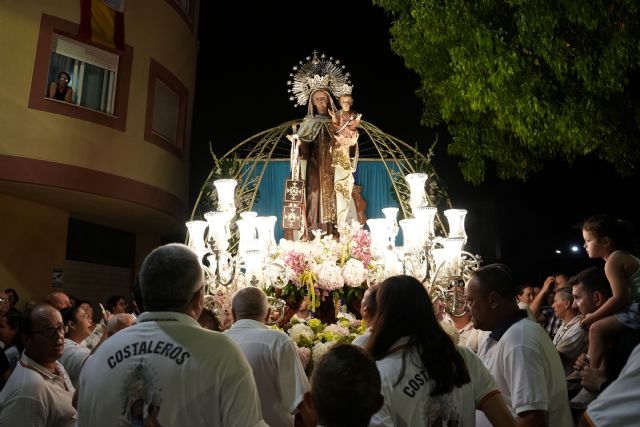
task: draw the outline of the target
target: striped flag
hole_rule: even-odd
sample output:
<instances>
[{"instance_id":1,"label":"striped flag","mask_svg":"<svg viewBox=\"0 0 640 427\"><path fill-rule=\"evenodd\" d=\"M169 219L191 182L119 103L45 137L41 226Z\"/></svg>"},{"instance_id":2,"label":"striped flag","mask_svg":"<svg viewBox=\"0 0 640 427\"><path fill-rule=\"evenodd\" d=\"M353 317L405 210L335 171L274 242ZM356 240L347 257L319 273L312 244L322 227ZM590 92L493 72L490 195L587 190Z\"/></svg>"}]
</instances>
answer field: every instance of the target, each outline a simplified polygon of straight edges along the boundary
<instances>
[{"instance_id":1,"label":"striped flag","mask_svg":"<svg viewBox=\"0 0 640 427\"><path fill-rule=\"evenodd\" d=\"M124 6L125 0L81 0L81 15L79 36L86 40L109 48L124 51Z\"/></svg>"}]
</instances>

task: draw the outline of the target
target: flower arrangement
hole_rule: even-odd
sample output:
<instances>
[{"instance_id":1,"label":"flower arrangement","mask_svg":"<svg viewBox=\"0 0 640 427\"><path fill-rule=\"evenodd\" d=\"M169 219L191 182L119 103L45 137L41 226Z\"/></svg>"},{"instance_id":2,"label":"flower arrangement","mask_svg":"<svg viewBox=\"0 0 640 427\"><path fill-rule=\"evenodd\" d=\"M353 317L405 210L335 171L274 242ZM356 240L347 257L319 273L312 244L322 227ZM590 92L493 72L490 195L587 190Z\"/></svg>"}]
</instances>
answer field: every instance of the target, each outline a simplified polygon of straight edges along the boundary
<instances>
[{"instance_id":1,"label":"flower arrangement","mask_svg":"<svg viewBox=\"0 0 640 427\"><path fill-rule=\"evenodd\" d=\"M331 347L337 343L350 343L359 335L364 334L365 326L363 321L354 319L353 320L348 317L342 317L334 324L327 324L316 318L312 318L305 323L301 322L294 316L285 328L285 330L294 342L306 372L310 375L313 367L319 360Z\"/></svg>"},{"instance_id":2,"label":"flower arrangement","mask_svg":"<svg viewBox=\"0 0 640 427\"><path fill-rule=\"evenodd\" d=\"M311 241L294 241L282 240L274 257L274 262L278 263L286 269L286 284L278 296L285 299L301 300L306 297L309 302L309 308L313 311L320 306L321 302L330 297L336 302L342 299L344 304L349 305L350 300L362 297L369 275L376 270L372 262L370 248L371 241L369 233L356 220L351 223L343 225L339 230L340 237L337 241L331 236L322 236L320 232L314 232L315 238ZM277 293L272 288L267 291L272 295ZM337 304L336 312L340 310Z\"/></svg>"}]
</instances>

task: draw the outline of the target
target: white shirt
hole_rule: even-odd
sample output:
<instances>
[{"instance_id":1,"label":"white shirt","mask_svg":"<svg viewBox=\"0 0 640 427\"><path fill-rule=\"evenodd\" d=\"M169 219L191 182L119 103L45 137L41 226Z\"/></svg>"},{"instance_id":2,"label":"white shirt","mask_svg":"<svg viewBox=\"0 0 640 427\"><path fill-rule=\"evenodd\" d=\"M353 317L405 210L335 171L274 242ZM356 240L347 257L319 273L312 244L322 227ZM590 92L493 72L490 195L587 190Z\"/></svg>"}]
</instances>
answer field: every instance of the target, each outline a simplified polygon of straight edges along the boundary
<instances>
[{"instance_id":1,"label":"white shirt","mask_svg":"<svg viewBox=\"0 0 640 427\"><path fill-rule=\"evenodd\" d=\"M433 385L415 349L409 350L405 360L405 368L403 377L398 381L403 365L403 351L394 352L376 362L381 378L381 391L384 398L384 404L380 411L373 415L369 426L427 426L434 425L441 419L441 425L455 425L461 427L475 427L475 410L483 399L498 391L492 376L475 354L467 348L458 346L457 350L463 356L472 381L447 394L431 397L430 392ZM409 340L405 337L397 341L392 347L402 346Z\"/></svg>"},{"instance_id":2,"label":"white shirt","mask_svg":"<svg viewBox=\"0 0 640 427\"><path fill-rule=\"evenodd\" d=\"M9 363L11 370L15 369L16 365L17 365L19 360L20 360L21 354L18 350L18 348L14 345L13 345L7 349L5 349L5 356L6 356Z\"/></svg>"},{"instance_id":3,"label":"white shirt","mask_svg":"<svg viewBox=\"0 0 640 427\"><path fill-rule=\"evenodd\" d=\"M287 426L294 426L294 412L303 399L304 393L310 390L309 382L299 357L292 341L288 335L280 331L268 328L265 324L254 320L243 319L235 322L232 327L223 333L229 337L239 345L251 366L259 393L264 420L272 427Z\"/></svg>"},{"instance_id":4,"label":"white shirt","mask_svg":"<svg viewBox=\"0 0 640 427\"><path fill-rule=\"evenodd\" d=\"M241 427L264 426L254 379L246 359L236 344L223 334L204 329L190 315L174 312L144 312L138 319L138 323L117 333L102 343L86 362L79 379L78 426L104 427L122 425L140 425L154 406L160 408L157 420L161 426L208 426Z\"/></svg>"},{"instance_id":5,"label":"white shirt","mask_svg":"<svg viewBox=\"0 0 640 427\"><path fill-rule=\"evenodd\" d=\"M23 353L20 360L0 394L0 426L68 427L75 426L76 418L76 411L72 405L72 398L75 391L63 366L59 362L55 363L57 374L51 372L31 359Z\"/></svg>"},{"instance_id":6,"label":"white shirt","mask_svg":"<svg viewBox=\"0 0 640 427\"><path fill-rule=\"evenodd\" d=\"M640 418L640 405L637 404L640 400L640 344L633 350L617 379L610 384L587 408L585 417L590 421L590 425L601 427L625 427L637 425Z\"/></svg>"},{"instance_id":7,"label":"white shirt","mask_svg":"<svg viewBox=\"0 0 640 427\"><path fill-rule=\"evenodd\" d=\"M90 350L84 346L75 342L75 341L65 338L64 343L64 350L63 354L58 361L63 365L70 378L73 385L77 387L79 376L85 362L90 354Z\"/></svg>"},{"instance_id":8,"label":"white shirt","mask_svg":"<svg viewBox=\"0 0 640 427\"><path fill-rule=\"evenodd\" d=\"M557 350L563 357L563 363L566 376L574 371L573 365L579 355L587 350L588 346L588 333L581 327L580 322L583 316L577 315L567 323L562 322L553 339L553 343Z\"/></svg>"},{"instance_id":9,"label":"white shirt","mask_svg":"<svg viewBox=\"0 0 640 427\"><path fill-rule=\"evenodd\" d=\"M362 348L365 348L371 336L372 331L372 327L367 327L363 334L356 337L352 342L352 344L358 346Z\"/></svg>"},{"instance_id":10,"label":"white shirt","mask_svg":"<svg viewBox=\"0 0 640 427\"><path fill-rule=\"evenodd\" d=\"M550 426L561 427L573 425L569 405L564 370L558 353L546 332L539 324L524 317L510 326L497 342L491 335L480 346L478 355L492 373L509 409L515 418L520 413L533 410L547 411Z\"/></svg>"}]
</instances>

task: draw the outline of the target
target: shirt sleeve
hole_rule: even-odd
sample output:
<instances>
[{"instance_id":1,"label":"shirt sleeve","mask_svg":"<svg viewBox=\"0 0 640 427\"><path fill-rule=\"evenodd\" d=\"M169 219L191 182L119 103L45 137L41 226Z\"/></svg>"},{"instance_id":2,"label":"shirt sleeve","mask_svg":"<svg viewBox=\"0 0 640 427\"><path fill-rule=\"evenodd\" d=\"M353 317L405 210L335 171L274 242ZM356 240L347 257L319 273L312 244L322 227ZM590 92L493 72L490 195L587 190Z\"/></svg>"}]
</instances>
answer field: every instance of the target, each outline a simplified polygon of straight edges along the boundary
<instances>
[{"instance_id":1,"label":"shirt sleeve","mask_svg":"<svg viewBox=\"0 0 640 427\"><path fill-rule=\"evenodd\" d=\"M290 413L294 412L303 399L304 393L310 390L310 385L300 359L292 342L287 336L282 341L279 353L278 373L279 385L283 401Z\"/></svg>"},{"instance_id":2,"label":"shirt sleeve","mask_svg":"<svg viewBox=\"0 0 640 427\"><path fill-rule=\"evenodd\" d=\"M260 402L256 384L250 367L244 355L239 348L236 347L235 354L229 354L230 360L234 360L236 365L227 370L222 382L221 387L223 391L221 399L222 426L237 427L269 427L262 418Z\"/></svg>"},{"instance_id":3,"label":"shirt sleeve","mask_svg":"<svg viewBox=\"0 0 640 427\"><path fill-rule=\"evenodd\" d=\"M512 348L510 352L506 353L502 361L503 366L501 369L509 386L511 406L515 414L519 414L523 412L537 410L547 411L549 407L549 398L546 386L548 382L541 380L547 377L544 366L546 362L544 359L545 355L540 352L540 350L534 347L525 345L517 345Z\"/></svg>"},{"instance_id":4,"label":"shirt sleeve","mask_svg":"<svg viewBox=\"0 0 640 427\"><path fill-rule=\"evenodd\" d=\"M472 351L465 347L458 347L458 351L460 352L464 359L471 378L474 396L474 400L477 408L484 398L498 390L498 388L493 377L486 367L482 362Z\"/></svg>"}]
</instances>

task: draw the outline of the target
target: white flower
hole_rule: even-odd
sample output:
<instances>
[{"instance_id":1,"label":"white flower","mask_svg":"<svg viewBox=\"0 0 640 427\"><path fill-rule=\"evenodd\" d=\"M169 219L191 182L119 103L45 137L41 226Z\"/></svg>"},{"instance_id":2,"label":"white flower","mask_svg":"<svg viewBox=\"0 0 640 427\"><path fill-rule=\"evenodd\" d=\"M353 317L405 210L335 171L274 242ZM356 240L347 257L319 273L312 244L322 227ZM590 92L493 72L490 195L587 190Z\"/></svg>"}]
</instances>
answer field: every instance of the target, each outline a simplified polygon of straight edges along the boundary
<instances>
[{"instance_id":1,"label":"white flower","mask_svg":"<svg viewBox=\"0 0 640 427\"><path fill-rule=\"evenodd\" d=\"M334 262L330 261L326 261L321 264L315 266L315 272L318 277L317 287L324 290L331 291L342 288L344 284L340 267Z\"/></svg>"},{"instance_id":2,"label":"white flower","mask_svg":"<svg viewBox=\"0 0 640 427\"><path fill-rule=\"evenodd\" d=\"M306 369L311 359L311 351L309 348L305 347L297 347L298 354L302 363L303 367Z\"/></svg>"},{"instance_id":3,"label":"white flower","mask_svg":"<svg viewBox=\"0 0 640 427\"><path fill-rule=\"evenodd\" d=\"M318 341L314 346L312 352L312 359L315 366L319 361L324 355L332 346L336 344L335 340L324 343Z\"/></svg>"},{"instance_id":4,"label":"white flower","mask_svg":"<svg viewBox=\"0 0 640 427\"><path fill-rule=\"evenodd\" d=\"M300 343L302 337L304 337L311 341L313 341L315 337L313 330L306 325L301 323L294 325L290 328L288 332L292 340L293 340L297 343Z\"/></svg>"},{"instance_id":5,"label":"white flower","mask_svg":"<svg viewBox=\"0 0 640 427\"><path fill-rule=\"evenodd\" d=\"M354 258L350 258L345 264L342 270L342 276L346 285L353 287L358 287L366 280L367 276L367 270L364 265L361 261Z\"/></svg>"},{"instance_id":6,"label":"white flower","mask_svg":"<svg viewBox=\"0 0 640 427\"><path fill-rule=\"evenodd\" d=\"M334 339L338 337L345 337L349 336L350 332L348 329L337 324L331 324L326 327L323 331L325 333L330 331L333 333Z\"/></svg>"}]
</instances>

